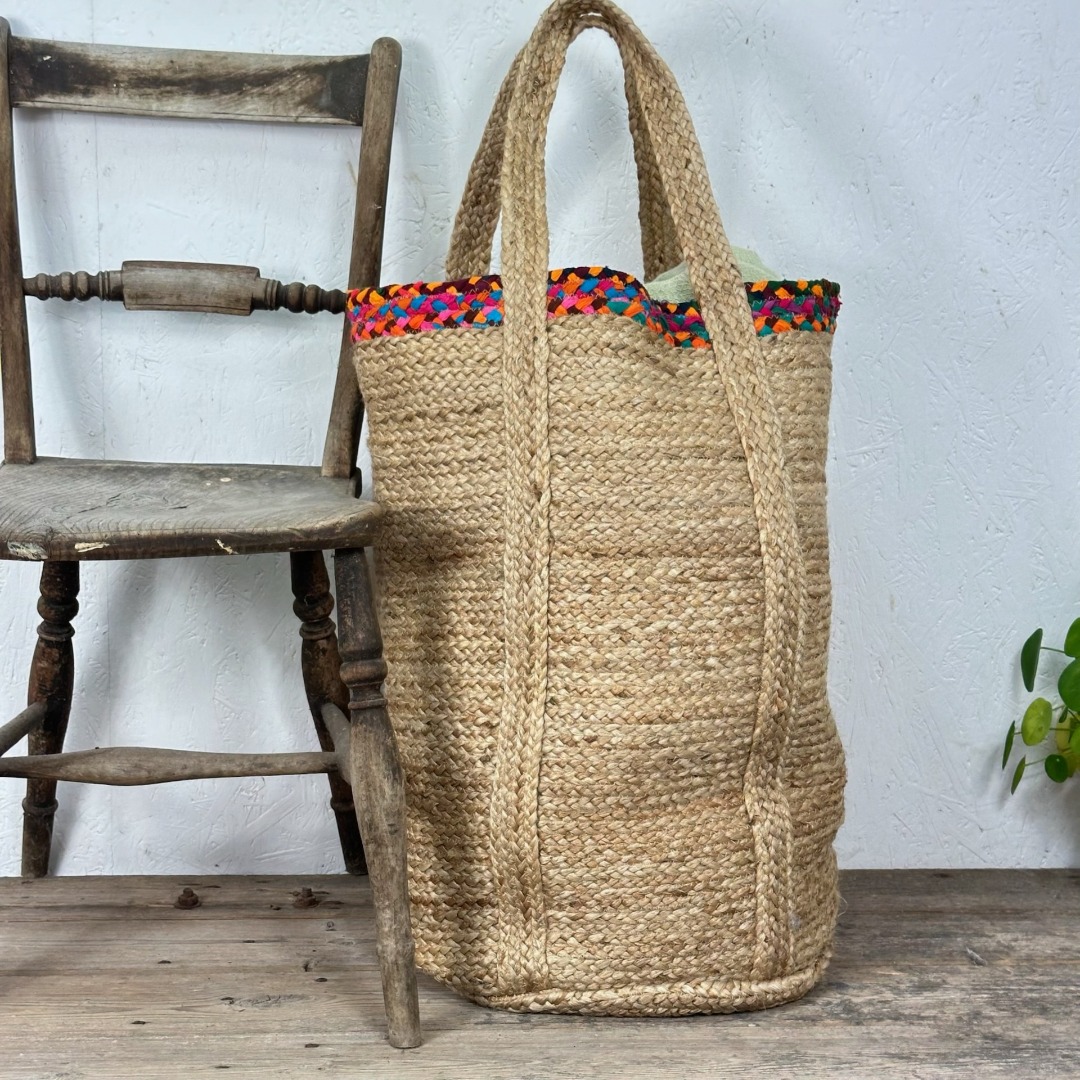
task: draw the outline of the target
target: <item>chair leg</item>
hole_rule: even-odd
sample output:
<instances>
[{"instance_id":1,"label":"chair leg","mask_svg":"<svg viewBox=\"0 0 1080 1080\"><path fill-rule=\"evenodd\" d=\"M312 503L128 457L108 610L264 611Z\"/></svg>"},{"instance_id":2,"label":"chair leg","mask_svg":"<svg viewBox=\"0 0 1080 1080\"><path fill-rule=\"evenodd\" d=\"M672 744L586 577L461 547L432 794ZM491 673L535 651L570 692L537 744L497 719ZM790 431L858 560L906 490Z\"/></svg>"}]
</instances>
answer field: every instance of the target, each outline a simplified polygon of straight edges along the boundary
<instances>
[{"instance_id":1,"label":"chair leg","mask_svg":"<svg viewBox=\"0 0 1080 1080\"><path fill-rule=\"evenodd\" d=\"M47 709L42 727L29 736L29 753L33 755L58 753L62 750L69 717L74 682L74 656L71 642L74 632L71 623L78 611L79 562L50 562L43 563L37 610L42 617L29 680L28 703L45 702ZM31 779L27 783L27 795L23 802L24 820L21 870L24 877L42 877L48 873L54 817L57 808L55 780Z\"/></svg>"},{"instance_id":2,"label":"chair leg","mask_svg":"<svg viewBox=\"0 0 1080 1080\"><path fill-rule=\"evenodd\" d=\"M358 815L366 849L375 909L377 940L390 1044L403 1049L420 1044L420 1033L414 951L408 898L404 783L394 735L381 689L386 673L366 556L363 550L337 551L335 563L339 610L339 628L342 659L341 676L350 693L349 714L351 722L350 763L356 788Z\"/></svg>"},{"instance_id":3,"label":"chair leg","mask_svg":"<svg viewBox=\"0 0 1080 1080\"><path fill-rule=\"evenodd\" d=\"M321 706L330 701L348 715L349 694L340 677L340 661L334 623L330 617L334 604L323 554L319 552L293 552L290 558L294 611L301 621L300 634L303 640L301 658L306 694L320 744L324 752L335 749L321 716ZM354 875L367 875L367 866L356 814L352 788L344 778L335 773L330 773L331 805L335 815L346 871Z\"/></svg>"}]
</instances>

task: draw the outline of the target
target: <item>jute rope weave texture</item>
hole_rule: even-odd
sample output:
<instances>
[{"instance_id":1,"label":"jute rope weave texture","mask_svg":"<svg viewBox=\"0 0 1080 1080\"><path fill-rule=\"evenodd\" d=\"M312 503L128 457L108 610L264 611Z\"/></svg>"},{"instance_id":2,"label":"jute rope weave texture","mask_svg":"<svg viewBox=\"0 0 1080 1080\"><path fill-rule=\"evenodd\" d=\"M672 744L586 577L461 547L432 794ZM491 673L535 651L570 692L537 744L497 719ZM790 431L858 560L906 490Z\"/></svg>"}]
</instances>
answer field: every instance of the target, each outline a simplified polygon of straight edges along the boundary
<instances>
[{"instance_id":1,"label":"jute rope weave texture","mask_svg":"<svg viewBox=\"0 0 1080 1080\"><path fill-rule=\"evenodd\" d=\"M477 1001L521 1009L663 1014L761 1007L797 996L813 985L827 959L837 904L832 841L842 813L843 762L824 691L829 597L823 484L831 334L787 333L759 342L684 102L668 69L625 15L607 1L561 0L546 11L503 87L471 174L450 251L453 272L484 273L495 222L502 212L503 324L358 342L356 363L368 406L377 495L388 516L379 558L391 706L407 772L414 928L421 965ZM590 25L611 33L622 54L639 168L646 261L685 257L710 337L709 348L679 351L633 320L604 315L548 320L544 134L568 45Z\"/></svg>"}]
</instances>

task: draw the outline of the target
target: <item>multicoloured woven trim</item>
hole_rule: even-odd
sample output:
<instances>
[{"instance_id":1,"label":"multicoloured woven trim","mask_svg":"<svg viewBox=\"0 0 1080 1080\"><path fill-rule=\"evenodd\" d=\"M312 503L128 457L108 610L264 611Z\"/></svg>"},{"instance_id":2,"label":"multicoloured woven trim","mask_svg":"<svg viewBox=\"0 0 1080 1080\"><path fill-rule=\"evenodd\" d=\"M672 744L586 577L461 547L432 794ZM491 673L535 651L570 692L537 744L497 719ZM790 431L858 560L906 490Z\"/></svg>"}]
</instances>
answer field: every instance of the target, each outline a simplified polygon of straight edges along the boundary
<instances>
[{"instance_id":1,"label":"multicoloured woven trim","mask_svg":"<svg viewBox=\"0 0 1080 1080\"><path fill-rule=\"evenodd\" d=\"M758 336L764 336L794 330L833 333L835 329L836 316L840 307L839 284L822 279L818 280L800 280L792 281L761 281L745 285Z\"/></svg>"},{"instance_id":2,"label":"multicoloured woven trim","mask_svg":"<svg viewBox=\"0 0 1080 1080\"><path fill-rule=\"evenodd\" d=\"M354 342L384 336L401 336L448 328L496 326L503 322L503 298L501 277L493 275L448 282L428 282L355 290L348 293L347 308ZM552 318L582 314L620 315L634 319L677 347L699 348L708 346L709 336L698 309L691 303L678 304L653 301L637 278L601 266L551 270L548 292L548 317ZM839 287L833 282L800 280L747 283L746 290L759 337L793 330L833 332L839 305Z\"/></svg>"}]
</instances>

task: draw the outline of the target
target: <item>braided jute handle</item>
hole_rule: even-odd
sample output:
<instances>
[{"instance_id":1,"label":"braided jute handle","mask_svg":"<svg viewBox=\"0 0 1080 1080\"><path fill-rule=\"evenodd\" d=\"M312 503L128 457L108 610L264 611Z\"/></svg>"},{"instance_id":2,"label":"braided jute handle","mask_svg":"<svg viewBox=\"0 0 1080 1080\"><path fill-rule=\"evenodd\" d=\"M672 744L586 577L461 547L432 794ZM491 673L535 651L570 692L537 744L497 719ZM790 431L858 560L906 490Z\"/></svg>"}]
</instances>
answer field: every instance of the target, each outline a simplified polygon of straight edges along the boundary
<instances>
[{"instance_id":1,"label":"braided jute handle","mask_svg":"<svg viewBox=\"0 0 1080 1080\"><path fill-rule=\"evenodd\" d=\"M544 13L520 57L506 119L502 175L503 383L508 489L504 512L504 560L505 688L491 807L493 869L499 900L499 982L513 993L544 986L547 974L542 881L540 877L537 800L546 693L549 536L548 357L547 312L548 254L544 152L547 126L566 52L581 25L599 26L615 39L631 74L673 224L711 340L711 346L746 459L763 565L763 645L755 722L743 789L756 863L754 980L780 977L790 969L793 939L790 863L792 827L782 782L782 755L788 739L797 685L806 588L792 482L785 466L781 427L742 281L721 223L702 155L685 103L671 72L630 20L610 0L558 0Z\"/></svg>"},{"instance_id":2,"label":"braided jute handle","mask_svg":"<svg viewBox=\"0 0 1080 1080\"><path fill-rule=\"evenodd\" d=\"M472 163L455 220L446 261L446 278L452 281L490 273L493 240L500 215L499 197L499 178L504 154L506 119L522 56L523 48L515 58L500 88ZM646 281L677 265L682 257L661 183L654 150L642 117L633 66L624 60L624 87L638 179L640 232ZM583 20L575 28L574 36L594 24Z\"/></svg>"}]
</instances>

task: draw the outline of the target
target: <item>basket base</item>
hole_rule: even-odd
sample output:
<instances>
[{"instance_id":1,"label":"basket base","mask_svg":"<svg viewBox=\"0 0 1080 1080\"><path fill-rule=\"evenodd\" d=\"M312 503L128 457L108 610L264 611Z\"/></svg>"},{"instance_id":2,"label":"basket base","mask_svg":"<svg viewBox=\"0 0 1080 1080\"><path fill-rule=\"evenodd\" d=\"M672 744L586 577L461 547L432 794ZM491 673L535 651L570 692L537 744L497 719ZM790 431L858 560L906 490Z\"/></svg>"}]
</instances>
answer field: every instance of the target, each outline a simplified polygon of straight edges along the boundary
<instances>
[{"instance_id":1,"label":"basket base","mask_svg":"<svg viewBox=\"0 0 1080 1080\"><path fill-rule=\"evenodd\" d=\"M544 989L516 995L486 995L431 974L474 1003L515 1012L550 1013L630 1017L718 1014L760 1010L791 1002L805 995L823 976L831 956L831 950L824 954L810 967L777 979L756 981L712 978L630 985L589 990Z\"/></svg>"}]
</instances>

